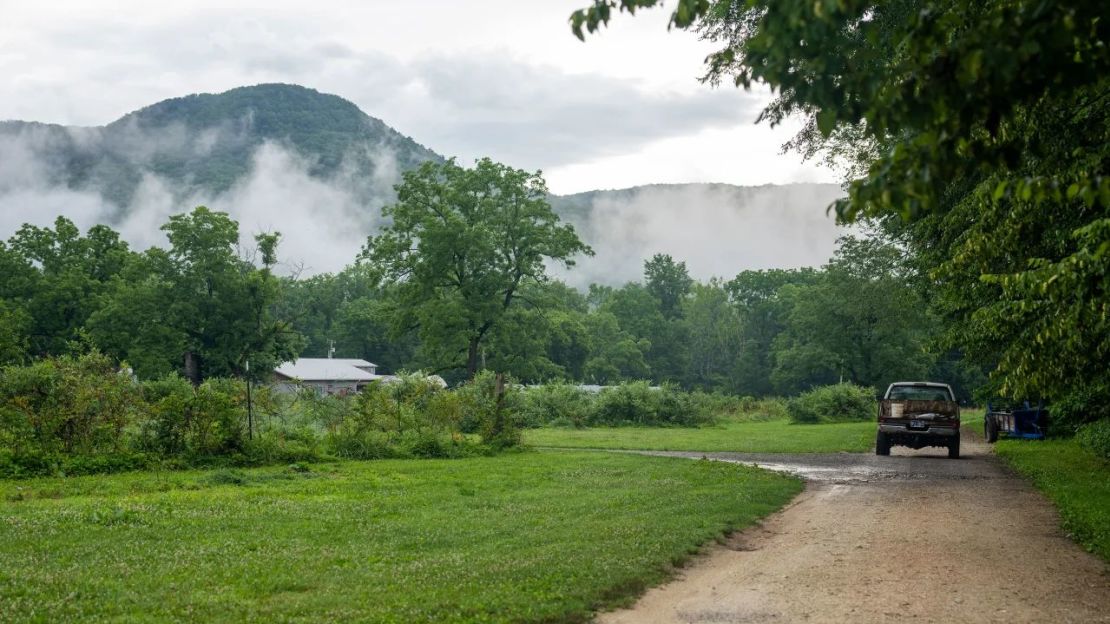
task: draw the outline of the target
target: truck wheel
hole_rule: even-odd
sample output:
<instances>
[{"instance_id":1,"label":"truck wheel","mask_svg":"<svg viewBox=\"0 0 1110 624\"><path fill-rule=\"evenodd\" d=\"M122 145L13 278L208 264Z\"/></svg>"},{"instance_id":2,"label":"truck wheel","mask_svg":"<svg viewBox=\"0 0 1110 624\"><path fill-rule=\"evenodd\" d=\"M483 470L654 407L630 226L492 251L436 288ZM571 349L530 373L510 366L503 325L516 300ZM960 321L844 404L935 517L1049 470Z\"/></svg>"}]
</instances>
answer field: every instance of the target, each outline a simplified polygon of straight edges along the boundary
<instances>
[{"instance_id":1,"label":"truck wheel","mask_svg":"<svg viewBox=\"0 0 1110 624\"><path fill-rule=\"evenodd\" d=\"M960 459L960 439L958 435L948 444L948 457L951 459Z\"/></svg>"},{"instance_id":2,"label":"truck wheel","mask_svg":"<svg viewBox=\"0 0 1110 624\"><path fill-rule=\"evenodd\" d=\"M993 443L997 441L999 433L997 423L992 415L988 414L984 420L984 428L985 438L988 443Z\"/></svg>"},{"instance_id":3,"label":"truck wheel","mask_svg":"<svg viewBox=\"0 0 1110 624\"><path fill-rule=\"evenodd\" d=\"M889 456L891 445L888 435L882 432L878 432L876 439L876 455L885 456Z\"/></svg>"}]
</instances>

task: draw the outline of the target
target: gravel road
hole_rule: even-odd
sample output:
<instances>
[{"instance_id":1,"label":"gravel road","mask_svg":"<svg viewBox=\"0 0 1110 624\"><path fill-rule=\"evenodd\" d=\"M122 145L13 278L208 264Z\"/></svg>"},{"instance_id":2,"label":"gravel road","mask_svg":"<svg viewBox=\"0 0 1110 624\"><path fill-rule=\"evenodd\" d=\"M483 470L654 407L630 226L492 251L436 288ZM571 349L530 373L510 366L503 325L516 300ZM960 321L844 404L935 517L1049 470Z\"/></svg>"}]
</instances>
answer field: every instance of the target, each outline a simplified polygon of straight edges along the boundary
<instances>
[{"instance_id":1,"label":"gravel road","mask_svg":"<svg viewBox=\"0 0 1110 624\"><path fill-rule=\"evenodd\" d=\"M675 581L649 591L630 609L600 614L599 623L868 622L1110 622L1110 566L1079 548L1062 533L1054 507L1025 481L1008 471L984 444L964 439L962 460L948 460L944 449L913 450L896 447L889 458L869 454L761 455L730 453L651 453L742 462L796 473L807 479L807 490L788 507L692 562Z\"/></svg>"}]
</instances>

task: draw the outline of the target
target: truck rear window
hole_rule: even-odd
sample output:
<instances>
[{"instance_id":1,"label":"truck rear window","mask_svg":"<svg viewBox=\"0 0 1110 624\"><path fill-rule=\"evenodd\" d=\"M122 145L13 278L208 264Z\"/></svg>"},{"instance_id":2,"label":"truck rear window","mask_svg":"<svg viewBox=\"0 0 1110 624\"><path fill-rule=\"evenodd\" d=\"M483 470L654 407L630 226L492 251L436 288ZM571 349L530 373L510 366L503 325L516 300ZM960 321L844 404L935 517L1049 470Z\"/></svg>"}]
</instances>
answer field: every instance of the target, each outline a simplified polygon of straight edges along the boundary
<instances>
[{"instance_id":1,"label":"truck rear window","mask_svg":"<svg viewBox=\"0 0 1110 624\"><path fill-rule=\"evenodd\" d=\"M947 389L935 387L911 386L895 386L890 389L889 395L889 399L898 400L948 401L952 400Z\"/></svg>"}]
</instances>

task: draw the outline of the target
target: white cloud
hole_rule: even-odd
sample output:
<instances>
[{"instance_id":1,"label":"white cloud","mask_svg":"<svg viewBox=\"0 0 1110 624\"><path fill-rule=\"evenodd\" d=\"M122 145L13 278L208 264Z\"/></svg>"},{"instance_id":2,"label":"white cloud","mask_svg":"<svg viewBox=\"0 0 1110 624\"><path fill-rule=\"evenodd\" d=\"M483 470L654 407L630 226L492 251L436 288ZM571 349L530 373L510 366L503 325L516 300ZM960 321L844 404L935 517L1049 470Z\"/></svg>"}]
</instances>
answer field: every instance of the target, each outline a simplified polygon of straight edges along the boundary
<instances>
[{"instance_id":1,"label":"white cloud","mask_svg":"<svg viewBox=\"0 0 1110 624\"><path fill-rule=\"evenodd\" d=\"M553 172L551 187L559 193L587 189L604 172L603 186L650 183L665 180L755 183L815 178L815 167L774 155L792 132L756 128L751 122L769 94L710 88L697 82L705 55L715 47L686 32L666 31L667 9L617 16L607 30L582 44L570 34L566 18L583 0L553 0L542 3L496 0L473 3L433 0L358 2L320 0L308 11L301 2L274 0L262 11L245 5L205 0L184 5L152 5L131 0L104 4L64 1L6 7L0 29L0 119L26 119L97 126L154 101L194 92L218 92L241 85L268 82L298 83L351 99L364 110L442 154L459 156L464 162L487 155L520 167ZM721 167L716 153L727 144L738 153L760 152L745 169ZM685 141L681 160L654 146L678 140Z\"/></svg>"}]
</instances>

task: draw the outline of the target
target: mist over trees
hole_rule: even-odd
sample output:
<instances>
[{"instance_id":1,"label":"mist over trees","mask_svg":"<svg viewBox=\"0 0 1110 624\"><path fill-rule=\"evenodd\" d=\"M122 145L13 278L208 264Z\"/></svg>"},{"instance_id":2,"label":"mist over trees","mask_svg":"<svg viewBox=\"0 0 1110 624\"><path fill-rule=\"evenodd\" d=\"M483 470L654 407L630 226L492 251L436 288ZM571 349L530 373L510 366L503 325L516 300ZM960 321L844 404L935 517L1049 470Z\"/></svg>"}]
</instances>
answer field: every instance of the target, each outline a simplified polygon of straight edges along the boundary
<instances>
[{"instance_id":1,"label":"mist over trees","mask_svg":"<svg viewBox=\"0 0 1110 624\"><path fill-rule=\"evenodd\" d=\"M658 253L644 263L644 279L617 287L593 285L584 293L546 275L545 261L569 262L589 249L546 206L542 178L484 160L470 170L452 163L428 164L408 174L392 209L393 227L368 241L365 252L343 272L302 278L275 276L270 269L278 259L280 235L260 234L253 249L239 249L237 223L225 214L200 207L163 225L170 246L134 253L108 228L99 225L84 235L62 218L53 229L28 226L0 248L0 260L13 278L5 282L0 307L0 331L5 337L2 364L98 349L149 380L180 372L197 381L213 376L244 376L247 359L256 377L280 362L300 356L325 357L333 346L339 356L368 358L387 371L426 369L458 382L484 369L507 373L525 384L559 380L605 385L640 379L689 388L749 395L788 395L842 379L878 389L893 380L944 374L966 399L983 377L974 367L952 368L952 358L935 345L942 328L910 281L912 270L902 248L880 233L868 238L843 237L836 255L821 269L742 271L731 280L694 281L683 261Z\"/></svg>"}]
</instances>

